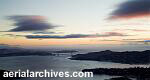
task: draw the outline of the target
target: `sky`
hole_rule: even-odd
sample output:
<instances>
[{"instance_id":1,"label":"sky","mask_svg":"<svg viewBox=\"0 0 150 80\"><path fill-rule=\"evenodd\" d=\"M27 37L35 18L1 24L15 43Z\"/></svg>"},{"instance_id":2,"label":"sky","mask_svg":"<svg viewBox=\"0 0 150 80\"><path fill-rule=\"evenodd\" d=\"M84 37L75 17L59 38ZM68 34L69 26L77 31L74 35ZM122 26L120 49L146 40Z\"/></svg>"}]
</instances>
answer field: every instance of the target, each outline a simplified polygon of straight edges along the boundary
<instances>
[{"instance_id":1,"label":"sky","mask_svg":"<svg viewBox=\"0 0 150 80\"><path fill-rule=\"evenodd\" d=\"M36 46L59 45L110 45L115 44L113 45L122 44L143 44L147 45L150 41L149 35L150 31L149 24L150 26L150 1L148 0L92 0L0 0L0 37L0 44L26 46Z\"/></svg>"}]
</instances>

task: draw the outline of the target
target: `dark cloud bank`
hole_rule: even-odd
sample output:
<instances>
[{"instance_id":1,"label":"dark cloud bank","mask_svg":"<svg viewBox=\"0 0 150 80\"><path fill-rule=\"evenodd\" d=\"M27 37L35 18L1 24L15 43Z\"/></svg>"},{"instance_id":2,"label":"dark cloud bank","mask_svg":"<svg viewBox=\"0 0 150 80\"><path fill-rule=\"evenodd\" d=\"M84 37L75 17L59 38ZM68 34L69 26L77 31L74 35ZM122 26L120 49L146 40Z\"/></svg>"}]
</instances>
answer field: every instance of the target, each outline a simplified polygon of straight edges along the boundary
<instances>
[{"instance_id":1,"label":"dark cloud bank","mask_svg":"<svg viewBox=\"0 0 150 80\"><path fill-rule=\"evenodd\" d=\"M89 38L104 37L120 36L128 36L130 35L122 34L124 33L112 32L107 32L103 34L76 34L60 35L38 35L41 34L56 34L56 32L47 32L48 29L52 29L52 31L55 27L59 27L57 26L55 26L47 22L45 17L41 16L31 15L20 15L22 16L16 15L18 16L11 16L7 17L11 20L14 20L15 22L15 24L13 24L17 27L8 31L13 32L21 32L30 31L34 34L38 34L36 35L20 35L29 39L60 39L75 38Z\"/></svg>"},{"instance_id":2,"label":"dark cloud bank","mask_svg":"<svg viewBox=\"0 0 150 80\"><path fill-rule=\"evenodd\" d=\"M148 15L146 16L150 15L150 0L129 0L119 5L117 9L113 11L110 17L109 18L109 19L124 18L134 18L144 16Z\"/></svg>"},{"instance_id":3,"label":"dark cloud bank","mask_svg":"<svg viewBox=\"0 0 150 80\"><path fill-rule=\"evenodd\" d=\"M47 22L45 17L41 16L31 15L20 15L22 16L16 15L18 16L9 16L8 19L13 20L17 23L13 24L17 27L8 31L12 32L16 32L31 31L44 31L50 29L52 29L58 26L55 26Z\"/></svg>"},{"instance_id":4,"label":"dark cloud bank","mask_svg":"<svg viewBox=\"0 0 150 80\"><path fill-rule=\"evenodd\" d=\"M71 34L62 36L58 36L46 35L29 35L25 36L26 38L31 39L61 39L74 38L91 38L102 37L106 37L119 36L128 36L130 35L121 34L123 33L112 32L108 32L104 34Z\"/></svg>"}]
</instances>

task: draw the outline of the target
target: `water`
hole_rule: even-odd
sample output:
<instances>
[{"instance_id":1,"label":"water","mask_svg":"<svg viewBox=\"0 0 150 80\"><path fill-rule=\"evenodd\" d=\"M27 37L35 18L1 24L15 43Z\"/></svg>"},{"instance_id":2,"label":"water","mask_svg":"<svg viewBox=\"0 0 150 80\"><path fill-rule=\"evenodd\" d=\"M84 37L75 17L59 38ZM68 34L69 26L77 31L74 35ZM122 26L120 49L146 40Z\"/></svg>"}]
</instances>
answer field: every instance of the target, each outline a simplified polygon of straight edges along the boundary
<instances>
[{"instance_id":1,"label":"water","mask_svg":"<svg viewBox=\"0 0 150 80\"><path fill-rule=\"evenodd\" d=\"M83 61L71 60L67 59L68 55L63 55L65 56L28 56L12 57L1 57L0 60L0 69L13 70L14 70L14 71L19 69L23 70L27 70L28 69L34 71L42 71L46 69L49 70L53 69L55 71L67 71L71 72L76 71L81 71L82 69L89 68L96 68L103 67L107 68L112 67L117 67L121 68L137 66L150 66L148 65L135 65L123 64L107 62L88 61ZM40 78L40 80L101 80L108 79L114 76L100 75L94 75L94 77L92 78ZM25 78L22 80L39 80L39 78Z\"/></svg>"}]
</instances>

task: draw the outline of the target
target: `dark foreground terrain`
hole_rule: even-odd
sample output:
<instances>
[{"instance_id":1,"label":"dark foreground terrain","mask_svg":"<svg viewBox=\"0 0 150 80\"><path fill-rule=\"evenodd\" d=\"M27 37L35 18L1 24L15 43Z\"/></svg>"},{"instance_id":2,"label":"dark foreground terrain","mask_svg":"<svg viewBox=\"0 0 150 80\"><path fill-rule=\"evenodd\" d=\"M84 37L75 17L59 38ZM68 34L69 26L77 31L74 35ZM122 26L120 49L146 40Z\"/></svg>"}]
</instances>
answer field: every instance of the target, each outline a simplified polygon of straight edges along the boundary
<instances>
[{"instance_id":1,"label":"dark foreground terrain","mask_svg":"<svg viewBox=\"0 0 150 80\"><path fill-rule=\"evenodd\" d=\"M107 50L105 51L96 52L92 52L85 54L80 54L74 55L69 59L76 60L90 60L97 61L112 62L120 63L131 64L146 64L150 63L150 50L140 51L130 51L118 52Z\"/></svg>"},{"instance_id":2,"label":"dark foreground terrain","mask_svg":"<svg viewBox=\"0 0 150 80\"><path fill-rule=\"evenodd\" d=\"M107 79L104 80L133 80L127 77L116 77L115 78Z\"/></svg>"},{"instance_id":3,"label":"dark foreground terrain","mask_svg":"<svg viewBox=\"0 0 150 80\"><path fill-rule=\"evenodd\" d=\"M119 76L123 76L125 77L113 78L109 80L121 80L122 79L123 80L127 80L127 77L137 78L135 79L139 80L150 80L150 68L135 67L133 68L102 68L88 69L81 70L84 72L93 72L94 74L103 75ZM126 76L126 79L125 78Z\"/></svg>"}]
</instances>

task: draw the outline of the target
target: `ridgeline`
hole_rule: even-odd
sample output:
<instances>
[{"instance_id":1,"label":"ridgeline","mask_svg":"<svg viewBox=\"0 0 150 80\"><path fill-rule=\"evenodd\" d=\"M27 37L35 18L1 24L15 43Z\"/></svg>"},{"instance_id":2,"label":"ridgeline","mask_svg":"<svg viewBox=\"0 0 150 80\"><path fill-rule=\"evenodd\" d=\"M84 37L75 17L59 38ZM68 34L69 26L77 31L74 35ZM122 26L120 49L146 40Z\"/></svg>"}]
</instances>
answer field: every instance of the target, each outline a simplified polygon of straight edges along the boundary
<instances>
[{"instance_id":1,"label":"ridgeline","mask_svg":"<svg viewBox=\"0 0 150 80\"><path fill-rule=\"evenodd\" d=\"M121 63L130 64L146 64L150 63L150 50L140 51L130 51L118 52L107 50L105 51L96 52L92 52L85 54L80 54L74 55L69 59L74 60L89 60L96 61L111 62Z\"/></svg>"}]
</instances>

